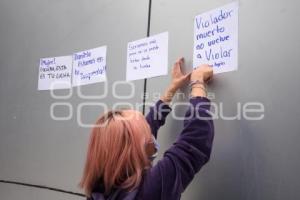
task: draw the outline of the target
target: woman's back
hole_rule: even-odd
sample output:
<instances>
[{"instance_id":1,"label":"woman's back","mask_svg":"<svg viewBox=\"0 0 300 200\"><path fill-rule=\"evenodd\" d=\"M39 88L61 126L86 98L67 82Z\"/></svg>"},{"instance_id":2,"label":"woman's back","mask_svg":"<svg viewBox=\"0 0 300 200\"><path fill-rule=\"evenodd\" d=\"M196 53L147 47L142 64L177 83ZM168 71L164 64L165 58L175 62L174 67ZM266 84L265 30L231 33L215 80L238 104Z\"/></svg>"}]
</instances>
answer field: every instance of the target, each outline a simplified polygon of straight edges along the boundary
<instances>
[{"instance_id":1,"label":"woman's back","mask_svg":"<svg viewBox=\"0 0 300 200\"><path fill-rule=\"evenodd\" d=\"M192 89L189 107L185 114L185 118L183 122L183 129L175 142L164 154L163 158L157 162L157 164L149 168L145 165L142 176L132 176L131 172L135 172L135 169L130 169L126 168L127 174L126 182L131 178L141 178L140 180L132 181L132 183L138 183L138 185L126 188L123 184L112 184L113 187L108 190L105 184L104 175L96 176L101 178L93 182L95 186L91 189L91 193L90 199L97 200L131 200L135 199L152 200L168 199L175 200L180 199L181 195L192 180L194 176L209 159L211 153L214 134L214 126L209 112L210 106L210 102L206 97L206 92L203 83L212 77L212 71L209 66L204 66L191 75L191 80L193 81L191 85ZM146 117L146 120L151 130L152 136L156 139L158 130L165 122L167 116L171 110L168 104L175 93L171 86L165 94L154 106L150 108L150 111ZM181 63L176 62L173 72L173 86L176 82L178 88L188 77L181 74L178 75L178 67ZM147 152L147 142L144 141L143 151ZM129 157L132 159L126 162L135 162L136 157ZM125 132L130 132L130 127L127 127ZM112 170L117 166L110 166ZM97 160L100 164L102 160ZM106 177L108 181L111 177ZM176 72L176 64L177 66L177 75Z\"/></svg>"}]
</instances>

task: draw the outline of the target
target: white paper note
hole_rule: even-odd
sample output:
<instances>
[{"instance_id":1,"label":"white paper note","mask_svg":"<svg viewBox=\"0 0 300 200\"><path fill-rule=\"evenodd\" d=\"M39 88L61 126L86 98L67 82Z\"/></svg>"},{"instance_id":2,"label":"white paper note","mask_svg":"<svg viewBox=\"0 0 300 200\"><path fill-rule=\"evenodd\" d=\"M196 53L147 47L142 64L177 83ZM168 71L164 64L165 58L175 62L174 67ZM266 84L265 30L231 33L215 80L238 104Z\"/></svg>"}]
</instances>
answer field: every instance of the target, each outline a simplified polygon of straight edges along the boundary
<instances>
[{"instance_id":1,"label":"white paper note","mask_svg":"<svg viewBox=\"0 0 300 200\"><path fill-rule=\"evenodd\" d=\"M69 56L54 57L48 58L40 58L39 71L38 90L45 90L62 89L71 88L72 63L72 57L71 55Z\"/></svg>"},{"instance_id":2,"label":"white paper note","mask_svg":"<svg viewBox=\"0 0 300 200\"><path fill-rule=\"evenodd\" d=\"M194 22L194 44L193 67L195 68L202 64L208 64L213 65L214 73L219 73L237 70L238 66L238 2L234 2L224 6L204 13L195 17Z\"/></svg>"},{"instance_id":3,"label":"white paper note","mask_svg":"<svg viewBox=\"0 0 300 200\"><path fill-rule=\"evenodd\" d=\"M159 34L153 36L128 43L127 54L127 63L126 80L135 80L153 77L157 76L166 75L168 71L168 31L163 33Z\"/></svg>"},{"instance_id":4,"label":"white paper note","mask_svg":"<svg viewBox=\"0 0 300 200\"><path fill-rule=\"evenodd\" d=\"M92 49L79 52L73 54L73 78L72 76L73 82L73 86L76 86L89 84L106 81L106 46L102 46L102 47Z\"/></svg>"}]
</instances>

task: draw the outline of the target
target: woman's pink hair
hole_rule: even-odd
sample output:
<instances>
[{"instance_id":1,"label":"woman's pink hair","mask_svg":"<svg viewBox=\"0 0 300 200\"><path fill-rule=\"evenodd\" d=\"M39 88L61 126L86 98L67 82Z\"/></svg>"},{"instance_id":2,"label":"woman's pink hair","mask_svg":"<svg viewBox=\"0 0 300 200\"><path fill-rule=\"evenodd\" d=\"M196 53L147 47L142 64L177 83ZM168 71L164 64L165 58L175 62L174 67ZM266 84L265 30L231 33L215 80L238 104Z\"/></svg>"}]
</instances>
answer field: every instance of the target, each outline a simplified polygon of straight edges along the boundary
<instances>
[{"instance_id":1,"label":"woman's pink hair","mask_svg":"<svg viewBox=\"0 0 300 200\"><path fill-rule=\"evenodd\" d=\"M80 183L80 187L83 188L87 196L90 196L93 189L98 180L102 180L105 189L105 193L109 193L113 187L120 187L129 190L136 188L140 183L144 171L151 166L145 147L146 144L150 142L152 138L151 134L151 130L143 115L139 112L131 110L120 110L116 111L111 111L105 114L98 119L91 133L85 166L83 176Z\"/></svg>"}]
</instances>

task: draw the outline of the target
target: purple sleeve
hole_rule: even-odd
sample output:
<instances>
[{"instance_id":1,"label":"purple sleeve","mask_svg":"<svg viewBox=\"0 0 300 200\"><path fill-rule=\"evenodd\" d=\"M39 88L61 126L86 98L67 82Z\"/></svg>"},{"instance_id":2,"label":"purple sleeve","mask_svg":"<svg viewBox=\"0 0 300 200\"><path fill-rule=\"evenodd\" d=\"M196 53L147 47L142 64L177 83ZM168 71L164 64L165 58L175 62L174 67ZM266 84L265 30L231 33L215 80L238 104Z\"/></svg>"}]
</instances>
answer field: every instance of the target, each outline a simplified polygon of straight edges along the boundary
<instances>
[{"instance_id":1,"label":"purple sleeve","mask_svg":"<svg viewBox=\"0 0 300 200\"><path fill-rule=\"evenodd\" d=\"M154 106L150 107L150 110L146 117L146 119L151 129L152 133L155 138L157 138L157 133L159 129L162 125L164 125L166 117L171 111L171 109L168 104L164 103L162 100L158 100Z\"/></svg>"},{"instance_id":2,"label":"purple sleeve","mask_svg":"<svg viewBox=\"0 0 300 200\"><path fill-rule=\"evenodd\" d=\"M184 127L176 142L165 152L163 158L154 166L149 170L145 177L143 188L144 193L151 196L151 198L164 199L173 199L175 200L180 199L181 194L192 180L194 176L209 159L211 153L214 134L214 129L213 122L209 113L210 106L210 102L207 98L201 97L198 97L190 99L190 106L185 115Z\"/></svg>"}]
</instances>

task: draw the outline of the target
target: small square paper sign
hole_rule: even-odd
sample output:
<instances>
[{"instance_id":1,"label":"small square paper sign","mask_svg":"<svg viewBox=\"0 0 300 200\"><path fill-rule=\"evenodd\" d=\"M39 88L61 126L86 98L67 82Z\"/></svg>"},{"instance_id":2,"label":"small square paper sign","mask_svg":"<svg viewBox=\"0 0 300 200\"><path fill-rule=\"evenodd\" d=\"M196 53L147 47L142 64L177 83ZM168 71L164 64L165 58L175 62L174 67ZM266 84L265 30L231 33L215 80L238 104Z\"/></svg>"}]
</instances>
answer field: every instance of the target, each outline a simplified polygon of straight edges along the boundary
<instances>
[{"instance_id":1,"label":"small square paper sign","mask_svg":"<svg viewBox=\"0 0 300 200\"><path fill-rule=\"evenodd\" d=\"M106 46L96 48L87 50L79 52L73 54L73 86L85 85L100 82L106 81Z\"/></svg>"},{"instance_id":2,"label":"small square paper sign","mask_svg":"<svg viewBox=\"0 0 300 200\"><path fill-rule=\"evenodd\" d=\"M45 90L64 89L71 88L72 63L72 56L60 56L62 57L57 57L41 58L40 60L39 69L38 90Z\"/></svg>"},{"instance_id":3,"label":"small square paper sign","mask_svg":"<svg viewBox=\"0 0 300 200\"><path fill-rule=\"evenodd\" d=\"M165 75L168 73L168 31L163 33L159 34L153 36L128 43L127 54L127 63L126 80L130 81L131 80L135 80Z\"/></svg>"}]
</instances>

